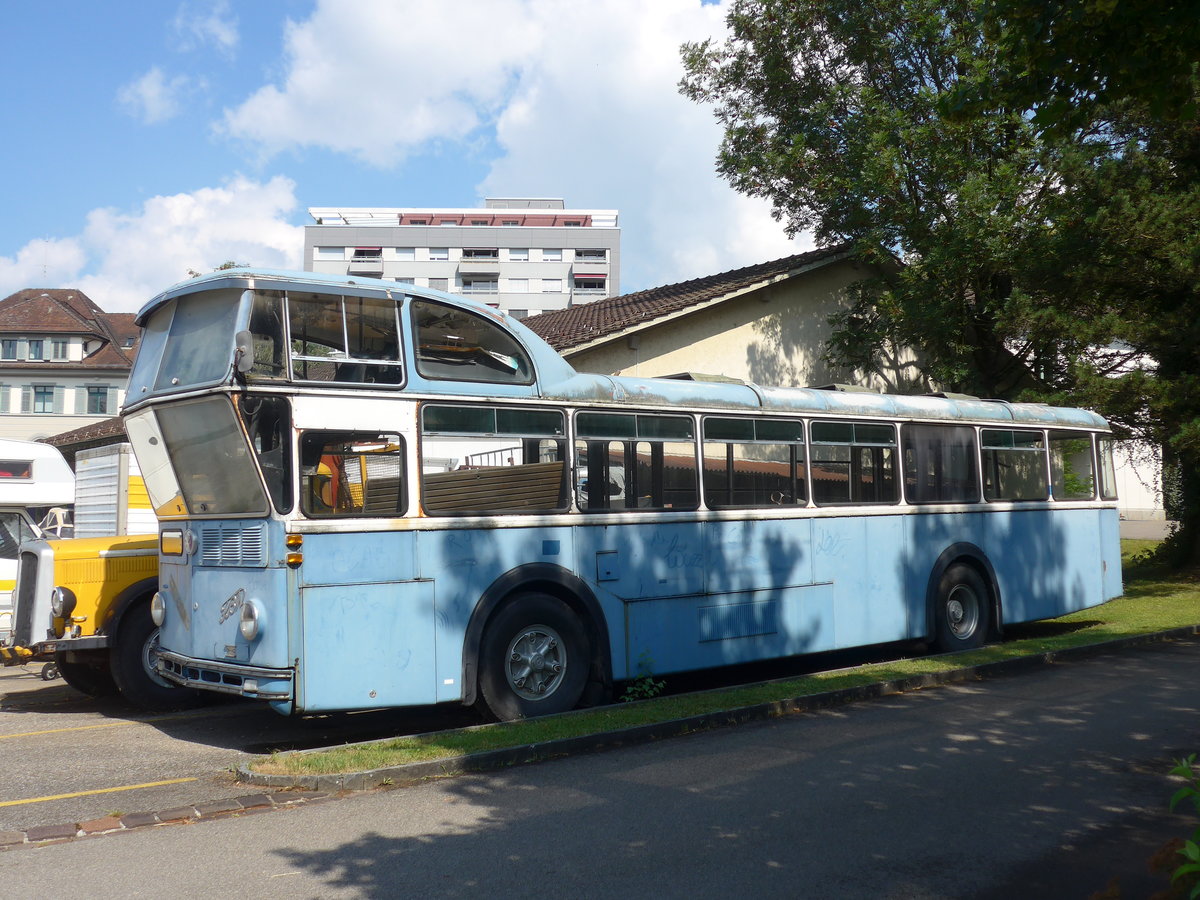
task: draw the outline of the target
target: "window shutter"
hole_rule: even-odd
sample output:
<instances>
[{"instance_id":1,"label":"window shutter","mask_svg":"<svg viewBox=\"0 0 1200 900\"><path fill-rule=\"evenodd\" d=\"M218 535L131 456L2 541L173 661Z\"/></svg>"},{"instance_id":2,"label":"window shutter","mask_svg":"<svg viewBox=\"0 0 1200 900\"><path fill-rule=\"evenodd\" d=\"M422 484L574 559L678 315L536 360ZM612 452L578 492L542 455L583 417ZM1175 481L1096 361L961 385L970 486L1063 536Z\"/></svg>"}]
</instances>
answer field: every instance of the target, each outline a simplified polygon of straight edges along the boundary
<instances>
[{"instance_id":1,"label":"window shutter","mask_svg":"<svg viewBox=\"0 0 1200 900\"><path fill-rule=\"evenodd\" d=\"M9 386L6 384L0 384L0 414L5 414L9 413Z\"/></svg>"},{"instance_id":2,"label":"window shutter","mask_svg":"<svg viewBox=\"0 0 1200 900\"><path fill-rule=\"evenodd\" d=\"M108 388L107 399L106 414L110 416L116 416L119 410L118 395L118 388L111 386Z\"/></svg>"},{"instance_id":3,"label":"window shutter","mask_svg":"<svg viewBox=\"0 0 1200 900\"><path fill-rule=\"evenodd\" d=\"M65 387L61 385L57 385L53 387L54 392L53 411L55 415L60 415L64 412L65 404Z\"/></svg>"},{"instance_id":4,"label":"window shutter","mask_svg":"<svg viewBox=\"0 0 1200 900\"><path fill-rule=\"evenodd\" d=\"M21 385L21 413L30 413L32 410L32 385Z\"/></svg>"},{"instance_id":5,"label":"window shutter","mask_svg":"<svg viewBox=\"0 0 1200 900\"><path fill-rule=\"evenodd\" d=\"M87 413L87 390L86 386L80 385L74 386L74 414L81 415Z\"/></svg>"}]
</instances>

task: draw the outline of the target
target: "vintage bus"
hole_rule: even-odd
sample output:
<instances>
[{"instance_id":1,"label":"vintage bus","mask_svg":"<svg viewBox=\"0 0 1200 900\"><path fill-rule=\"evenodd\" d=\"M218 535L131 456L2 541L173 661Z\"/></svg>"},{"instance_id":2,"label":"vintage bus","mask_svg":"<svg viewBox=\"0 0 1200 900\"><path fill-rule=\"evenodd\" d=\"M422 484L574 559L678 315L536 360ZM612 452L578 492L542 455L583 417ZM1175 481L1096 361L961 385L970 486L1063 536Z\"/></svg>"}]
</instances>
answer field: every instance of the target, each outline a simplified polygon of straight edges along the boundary
<instances>
[{"instance_id":1,"label":"vintage bus","mask_svg":"<svg viewBox=\"0 0 1200 900\"><path fill-rule=\"evenodd\" d=\"M452 702L479 703L501 720L538 715L600 701L644 664L657 675L907 639L927 639L941 651L977 647L1007 624L1052 617L1105 602L1122 592L1110 428L1091 411L947 396L909 396L686 379L643 379L579 373L523 324L481 303L403 283L230 269L174 286L138 314L144 333L122 413L159 519L159 590L151 604L160 642L147 650L162 677L178 685L266 700L282 713L298 713Z\"/></svg>"}]
</instances>

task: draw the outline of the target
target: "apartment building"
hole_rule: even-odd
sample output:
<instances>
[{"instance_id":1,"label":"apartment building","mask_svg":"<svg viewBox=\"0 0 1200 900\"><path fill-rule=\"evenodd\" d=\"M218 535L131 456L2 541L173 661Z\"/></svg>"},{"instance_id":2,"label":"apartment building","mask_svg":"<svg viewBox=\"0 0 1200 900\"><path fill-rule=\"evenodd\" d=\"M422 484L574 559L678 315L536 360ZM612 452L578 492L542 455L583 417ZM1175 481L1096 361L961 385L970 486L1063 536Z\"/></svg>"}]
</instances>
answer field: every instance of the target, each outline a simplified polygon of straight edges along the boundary
<instances>
[{"instance_id":1,"label":"apartment building","mask_svg":"<svg viewBox=\"0 0 1200 900\"><path fill-rule=\"evenodd\" d=\"M314 207L308 210L316 224L305 227L305 269L316 273L373 277L419 285L472 297L519 317L572 307L619 294L620 236L617 210L567 209L562 198L488 198L481 209L352 208Z\"/></svg>"},{"instance_id":2,"label":"apartment building","mask_svg":"<svg viewBox=\"0 0 1200 900\"><path fill-rule=\"evenodd\" d=\"M72 289L25 289L0 300L0 437L25 440L36 440L105 421L117 414L122 401L139 334L132 314L107 314L82 292Z\"/></svg>"}]
</instances>

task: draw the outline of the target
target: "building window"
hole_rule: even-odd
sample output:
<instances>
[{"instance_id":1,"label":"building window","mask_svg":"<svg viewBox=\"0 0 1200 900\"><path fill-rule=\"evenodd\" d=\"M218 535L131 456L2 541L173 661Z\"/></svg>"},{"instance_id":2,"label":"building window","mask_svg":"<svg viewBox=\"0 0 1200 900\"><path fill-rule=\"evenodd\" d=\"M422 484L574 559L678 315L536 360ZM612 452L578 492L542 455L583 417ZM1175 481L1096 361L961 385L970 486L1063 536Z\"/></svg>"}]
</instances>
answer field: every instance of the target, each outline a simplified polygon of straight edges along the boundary
<instances>
[{"instance_id":1,"label":"building window","mask_svg":"<svg viewBox=\"0 0 1200 900\"><path fill-rule=\"evenodd\" d=\"M519 320L527 317L530 312L526 309L520 309L514 308L509 310L509 315Z\"/></svg>"},{"instance_id":2,"label":"building window","mask_svg":"<svg viewBox=\"0 0 1200 900\"><path fill-rule=\"evenodd\" d=\"M527 293L529 290L529 279L523 278L519 279L507 279L507 291L511 293Z\"/></svg>"},{"instance_id":3,"label":"building window","mask_svg":"<svg viewBox=\"0 0 1200 900\"><path fill-rule=\"evenodd\" d=\"M55 390L53 385L35 385L32 389L32 413L54 413L54 398Z\"/></svg>"},{"instance_id":4,"label":"building window","mask_svg":"<svg viewBox=\"0 0 1200 900\"><path fill-rule=\"evenodd\" d=\"M17 341L13 339L0 340L0 358L8 360L12 360L16 359L17 347Z\"/></svg>"},{"instance_id":5,"label":"building window","mask_svg":"<svg viewBox=\"0 0 1200 900\"><path fill-rule=\"evenodd\" d=\"M345 259L345 247L314 247L313 254L314 260L332 260L340 261Z\"/></svg>"},{"instance_id":6,"label":"building window","mask_svg":"<svg viewBox=\"0 0 1200 900\"><path fill-rule=\"evenodd\" d=\"M87 387L87 413L90 415L106 415L109 413L108 406L108 388L103 386L99 387L93 386Z\"/></svg>"},{"instance_id":7,"label":"building window","mask_svg":"<svg viewBox=\"0 0 1200 900\"><path fill-rule=\"evenodd\" d=\"M486 226L490 224L488 220L477 220L471 220L471 226Z\"/></svg>"},{"instance_id":8,"label":"building window","mask_svg":"<svg viewBox=\"0 0 1200 900\"><path fill-rule=\"evenodd\" d=\"M494 294L498 293L498 283L496 277L482 278L473 278L468 276L462 279L462 294Z\"/></svg>"},{"instance_id":9,"label":"building window","mask_svg":"<svg viewBox=\"0 0 1200 900\"><path fill-rule=\"evenodd\" d=\"M449 252L448 248L443 247L441 248L429 248L429 259L432 261L447 261L449 258Z\"/></svg>"},{"instance_id":10,"label":"building window","mask_svg":"<svg viewBox=\"0 0 1200 900\"><path fill-rule=\"evenodd\" d=\"M569 220L564 222L564 226L569 227L578 227L582 226L582 222L577 220Z\"/></svg>"},{"instance_id":11,"label":"building window","mask_svg":"<svg viewBox=\"0 0 1200 900\"><path fill-rule=\"evenodd\" d=\"M396 260L401 261L415 261L415 248L411 247L397 247L394 252Z\"/></svg>"},{"instance_id":12,"label":"building window","mask_svg":"<svg viewBox=\"0 0 1200 900\"><path fill-rule=\"evenodd\" d=\"M415 285L415 279L412 277L396 277L394 280L398 283L411 285Z\"/></svg>"},{"instance_id":13,"label":"building window","mask_svg":"<svg viewBox=\"0 0 1200 900\"><path fill-rule=\"evenodd\" d=\"M43 341L40 339L31 339L28 343L28 350L27 359L32 360L41 360L44 358L43 353Z\"/></svg>"},{"instance_id":14,"label":"building window","mask_svg":"<svg viewBox=\"0 0 1200 900\"><path fill-rule=\"evenodd\" d=\"M604 278L590 277L575 277L573 280L573 287L576 292L581 293L603 293L606 285Z\"/></svg>"},{"instance_id":15,"label":"building window","mask_svg":"<svg viewBox=\"0 0 1200 900\"><path fill-rule=\"evenodd\" d=\"M509 261L529 261L529 248L512 248L508 250L508 257Z\"/></svg>"},{"instance_id":16,"label":"building window","mask_svg":"<svg viewBox=\"0 0 1200 900\"><path fill-rule=\"evenodd\" d=\"M589 249L579 248L574 251L574 257L576 261L607 261L607 250L603 248L593 249Z\"/></svg>"},{"instance_id":17,"label":"building window","mask_svg":"<svg viewBox=\"0 0 1200 900\"><path fill-rule=\"evenodd\" d=\"M562 249L542 249L542 260L545 262L562 262Z\"/></svg>"},{"instance_id":18,"label":"building window","mask_svg":"<svg viewBox=\"0 0 1200 900\"><path fill-rule=\"evenodd\" d=\"M424 226L428 224L428 220L421 218L423 219L411 219L407 224L415 226Z\"/></svg>"},{"instance_id":19,"label":"building window","mask_svg":"<svg viewBox=\"0 0 1200 900\"><path fill-rule=\"evenodd\" d=\"M449 288L448 278L429 278L429 287L436 290L447 291Z\"/></svg>"},{"instance_id":20,"label":"building window","mask_svg":"<svg viewBox=\"0 0 1200 900\"><path fill-rule=\"evenodd\" d=\"M563 293L563 283L562 279L542 279L542 293Z\"/></svg>"},{"instance_id":21,"label":"building window","mask_svg":"<svg viewBox=\"0 0 1200 900\"><path fill-rule=\"evenodd\" d=\"M462 259L481 260L498 260L500 255L497 248L465 248L462 253Z\"/></svg>"},{"instance_id":22,"label":"building window","mask_svg":"<svg viewBox=\"0 0 1200 900\"><path fill-rule=\"evenodd\" d=\"M519 226L519 221L515 220L503 220L501 224L506 227Z\"/></svg>"},{"instance_id":23,"label":"building window","mask_svg":"<svg viewBox=\"0 0 1200 900\"><path fill-rule=\"evenodd\" d=\"M68 342L65 340L53 340L51 343L51 349L52 359L57 360L64 360L68 358Z\"/></svg>"},{"instance_id":24,"label":"building window","mask_svg":"<svg viewBox=\"0 0 1200 900\"><path fill-rule=\"evenodd\" d=\"M356 247L351 261L360 262L382 262L382 248L378 247Z\"/></svg>"}]
</instances>

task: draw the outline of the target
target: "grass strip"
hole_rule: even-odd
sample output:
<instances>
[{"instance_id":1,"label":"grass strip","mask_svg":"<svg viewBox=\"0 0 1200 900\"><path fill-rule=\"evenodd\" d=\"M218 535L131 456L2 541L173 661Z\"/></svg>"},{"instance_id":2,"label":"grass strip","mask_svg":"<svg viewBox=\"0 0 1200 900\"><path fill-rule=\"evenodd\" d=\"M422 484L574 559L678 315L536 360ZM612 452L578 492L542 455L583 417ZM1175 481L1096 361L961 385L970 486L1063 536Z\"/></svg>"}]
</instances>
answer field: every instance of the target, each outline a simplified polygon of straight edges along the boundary
<instances>
[{"instance_id":1,"label":"grass strip","mask_svg":"<svg viewBox=\"0 0 1200 900\"><path fill-rule=\"evenodd\" d=\"M324 775L366 771L606 732L877 683L1023 657L1198 624L1200 620L1200 583L1194 573L1166 573L1153 569L1145 558L1157 541L1123 541L1126 584L1125 595L1105 605L1054 619L1007 627L1005 643L966 653L943 656L906 658L725 689L661 697L630 704L619 704L525 721L488 725L303 753L279 753L254 761L249 768L256 773L283 775Z\"/></svg>"}]
</instances>

